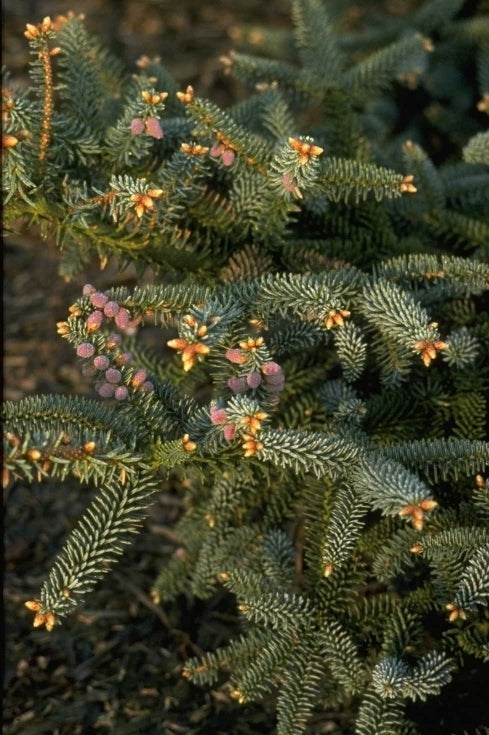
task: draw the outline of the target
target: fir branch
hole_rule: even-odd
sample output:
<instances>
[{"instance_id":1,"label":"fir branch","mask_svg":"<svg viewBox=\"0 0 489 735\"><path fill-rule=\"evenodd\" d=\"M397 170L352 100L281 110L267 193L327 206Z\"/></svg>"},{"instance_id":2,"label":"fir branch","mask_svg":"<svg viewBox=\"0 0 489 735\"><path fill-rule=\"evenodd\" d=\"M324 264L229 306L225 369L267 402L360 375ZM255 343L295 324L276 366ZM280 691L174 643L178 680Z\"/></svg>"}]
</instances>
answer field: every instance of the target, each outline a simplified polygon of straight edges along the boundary
<instances>
[{"instance_id":1,"label":"fir branch","mask_svg":"<svg viewBox=\"0 0 489 735\"><path fill-rule=\"evenodd\" d=\"M429 492L425 484L416 476L407 470L400 464L385 459L381 460L369 456L366 461L354 470L354 480L356 488L360 491L362 497L371 503L376 508L382 508L384 513L394 513L406 505L418 505L429 496Z\"/></svg>"},{"instance_id":2,"label":"fir branch","mask_svg":"<svg viewBox=\"0 0 489 735\"><path fill-rule=\"evenodd\" d=\"M416 547L416 553L428 558L432 555L432 550L450 548L474 551L478 546L489 543L489 530L472 525L471 526L451 528L436 533L424 534L419 538Z\"/></svg>"},{"instance_id":3,"label":"fir branch","mask_svg":"<svg viewBox=\"0 0 489 735\"><path fill-rule=\"evenodd\" d=\"M466 298L471 294L480 294L487 290L489 286L487 280L487 265L483 262L472 259L457 257L447 253L433 254L420 254L416 253L387 259L380 264L374 266L374 272L378 278L384 277L390 279L394 278L402 286L415 286L420 289L435 289L438 293L438 298L445 298L449 295L462 295ZM439 290L441 284L444 290Z\"/></svg>"},{"instance_id":4,"label":"fir branch","mask_svg":"<svg viewBox=\"0 0 489 735\"><path fill-rule=\"evenodd\" d=\"M459 12L464 4L464 0L450 0L447 2L443 0L430 0L412 14L410 18L410 23L419 30L425 33L440 32L444 25L450 22Z\"/></svg>"},{"instance_id":5,"label":"fir branch","mask_svg":"<svg viewBox=\"0 0 489 735\"><path fill-rule=\"evenodd\" d=\"M425 152L419 145L411 141L407 141L404 146L405 158L406 166L408 166L410 171L414 172L417 188L416 207L419 212L421 208L433 211L439 211L444 209L445 205L445 198L442 183L438 172L434 165Z\"/></svg>"},{"instance_id":6,"label":"fir branch","mask_svg":"<svg viewBox=\"0 0 489 735\"><path fill-rule=\"evenodd\" d=\"M489 599L489 544L485 543L478 548L473 555L461 579L453 602L453 606L456 611L471 612L476 610L478 606L482 606L487 607Z\"/></svg>"},{"instance_id":7,"label":"fir branch","mask_svg":"<svg viewBox=\"0 0 489 735\"><path fill-rule=\"evenodd\" d=\"M273 629L292 630L300 631L311 626L312 622L312 607L307 599L297 594L285 591L259 575L249 572L233 571L221 575L223 583L228 589L236 595L239 601L238 608L245 618L255 623L260 623Z\"/></svg>"},{"instance_id":8,"label":"fir branch","mask_svg":"<svg viewBox=\"0 0 489 735\"><path fill-rule=\"evenodd\" d=\"M477 134L470 139L462 151L463 160L469 163L481 163L489 166L489 132L483 132Z\"/></svg>"},{"instance_id":9,"label":"fir branch","mask_svg":"<svg viewBox=\"0 0 489 735\"><path fill-rule=\"evenodd\" d=\"M317 477L326 476L336 476L342 473L350 463L359 457L360 450L353 442L333 436L328 436L324 434L285 430L278 431L264 430L259 435L260 443L263 445L257 456L259 460L271 462L273 465L292 468L295 473L313 472Z\"/></svg>"},{"instance_id":10,"label":"fir branch","mask_svg":"<svg viewBox=\"0 0 489 735\"><path fill-rule=\"evenodd\" d=\"M268 635L261 648L256 651L254 657L248 661L242 672L239 676L233 676L231 680L233 688L232 696L242 703L261 698L280 684L281 674L284 667L291 664L296 650L297 645L294 632L286 630L274 631L272 638Z\"/></svg>"},{"instance_id":11,"label":"fir branch","mask_svg":"<svg viewBox=\"0 0 489 735\"><path fill-rule=\"evenodd\" d=\"M414 352L420 348L415 347L419 342L436 343L439 339L439 334L436 327L430 325L428 313L411 296L396 285L379 280L364 288L362 307L362 312L369 322L383 334ZM395 309L391 308L395 303Z\"/></svg>"},{"instance_id":12,"label":"fir branch","mask_svg":"<svg viewBox=\"0 0 489 735\"><path fill-rule=\"evenodd\" d=\"M333 620L325 620L319 635L319 642L320 650L324 652L325 661L332 674L347 694L357 693L364 685L367 673L364 664L361 659L357 646L353 640L351 635L339 621Z\"/></svg>"},{"instance_id":13,"label":"fir branch","mask_svg":"<svg viewBox=\"0 0 489 735\"><path fill-rule=\"evenodd\" d=\"M343 369L343 374L346 381L354 381L359 378L365 368L366 360L366 344L361 330L354 325L348 323L341 329L335 330L334 340L339 360Z\"/></svg>"},{"instance_id":14,"label":"fir branch","mask_svg":"<svg viewBox=\"0 0 489 735\"><path fill-rule=\"evenodd\" d=\"M381 697L379 693L375 690L366 692L361 702L356 723L355 735L390 735L395 732L399 732L404 719L402 704L394 699L388 699Z\"/></svg>"},{"instance_id":15,"label":"fir branch","mask_svg":"<svg viewBox=\"0 0 489 735\"><path fill-rule=\"evenodd\" d=\"M326 13L324 6L317 0L294 0L292 7L292 17L294 22L295 40L302 65L312 74L316 74L320 85L325 87L336 86L341 74L343 63L343 59L334 34L331 22Z\"/></svg>"},{"instance_id":16,"label":"fir branch","mask_svg":"<svg viewBox=\"0 0 489 735\"><path fill-rule=\"evenodd\" d=\"M424 655L413 669L409 668L407 664L401 659L390 657L379 662L374 669L372 681L374 688L381 697L388 699L403 697L425 700L428 695L435 695L439 693L441 687L450 681L453 664L447 657L437 652L433 651Z\"/></svg>"},{"instance_id":17,"label":"fir branch","mask_svg":"<svg viewBox=\"0 0 489 735\"><path fill-rule=\"evenodd\" d=\"M441 687L450 682L452 678L452 672L454 668L454 662L438 652L434 651L430 651L421 658L411 673L409 683L409 692L408 696L414 700L419 699L424 702L427 697L439 694Z\"/></svg>"},{"instance_id":18,"label":"fir branch","mask_svg":"<svg viewBox=\"0 0 489 735\"><path fill-rule=\"evenodd\" d=\"M208 683L213 684L221 671L240 664L244 667L253 661L269 640L269 633L254 629L249 631L247 635L242 635L237 639L211 653L206 653L201 657L195 657L187 660L183 672L183 676L201 684ZM278 633L278 640L283 640L282 635Z\"/></svg>"},{"instance_id":19,"label":"fir branch","mask_svg":"<svg viewBox=\"0 0 489 735\"><path fill-rule=\"evenodd\" d=\"M259 59L247 54L232 52L228 58L228 68L236 78L240 79L250 87L255 89L257 85L276 85L292 108L299 109L312 102L316 104L324 99L325 95L316 82L316 77L312 78L308 71L301 69L297 66L284 61L279 62L271 59Z\"/></svg>"},{"instance_id":20,"label":"fir branch","mask_svg":"<svg viewBox=\"0 0 489 735\"><path fill-rule=\"evenodd\" d=\"M383 630L382 653L385 658L393 657L401 658L408 651L412 651L419 648L422 640L422 627L419 615L413 613L411 609L403 609L399 604L389 616L385 616Z\"/></svg>"},{"instance_id":21,"label":"fir branch","mask_svg":"<svg viewBox=\"0 0 489 735\"><path fill-rule=\"evenodd\" d=\"M154 474L142 471L137 479L129 479L125 482L105 481L99 494L95 496L85 515L72 532L40 591L41 615L54 615L57 623L82 602L98 580L108 572L108 565L113 564L123 551L146 513L148 506L159 486Z\"/></svg>"},{"instance_id":22,"label":"fir branch","mask_svg":"<svg viewBox=\"0 0 489 735\"><path fill-rule=\"evenodd\" d=\"M313 710L314 705L319 693L322 680L324 676L324 665L321 654L314 652L314 645L306 638L296 647L294 666L289 667L284 674L281 690L277 703L277 735L301 735L304 731L305 725Z\"/></svg>"},{"instance_id":23,"label":"fir branch","mask_svg":"<svg viewBox=\"0 0 489 735\"><path fill-rule=\"evenodd\" d=\"M348 92L356 96L362 96L375 93L386 88L392 84L401 73L407 71L406 58L414 66L413 60L422 61L426 53L432 50L432 46L429 40L416 33L401 39L383 49L375 52L343 74L342 83Z\"/></svg>"},{"instance_id":24,"label":"fir branch","mask_svg":"<svg viewBox=\"0 0 489 735\"><path fill-rule=\"evenodd\" d=\"M424 439L403 443L381 448L381 455L387 459L393 459L413 468L422 469L429 477L433 477L435 481L439 479L456 478L462 475L474 475L485 471L489 464L489 443L481 441L471 441L454 438L450 438L446 440L434 439Z\"/></svg>"},{"instance_id":25,"label":"fir branch","mask_svg":"<svg viewBox=\"0 0 489 735\"><path fill-rule=\"evenodd\" d=\"M118 438L129 449L135 449L138 432L141 428L133 415L128 415L124 421L119 421L119 413L114 407L86 397L49 395L51 396L29 396L17 402L5 402L3 408L3 420L11 431L18 432L32 431L33 426L38 425L38 431L49 433L53 438L65 432L80 441L87 441L102 436Z\"/></svg>"},{"instance_id":26,"label":"fir branch","mask_svg":"<svg viewBox=\"0 0 489 735\"><path fill-rule=\"evenodd\" d=\"M321 190L327 198L335 202L353 202L357 204L372 195L377 202L387 199L399 197L406 191L414 193L416 189L409 180L409 189L406 179L403 175L370 163L333 157L329 157L324 159L319 178L317 183Z\"/></svg>"},{"instance_id":27,"label":"fir branch","mask_svg":"<svg viewBox=\"0 0 489 735\"><path fill-rule=\"evenodd\" d=\"M321 561L324 571L324 575L328 576L347 561L353 552L355 543L363 528L368 505L353 488L346 486L338 490L333 508L328 520L321 546Z\"/></svg>"}]
</instances>

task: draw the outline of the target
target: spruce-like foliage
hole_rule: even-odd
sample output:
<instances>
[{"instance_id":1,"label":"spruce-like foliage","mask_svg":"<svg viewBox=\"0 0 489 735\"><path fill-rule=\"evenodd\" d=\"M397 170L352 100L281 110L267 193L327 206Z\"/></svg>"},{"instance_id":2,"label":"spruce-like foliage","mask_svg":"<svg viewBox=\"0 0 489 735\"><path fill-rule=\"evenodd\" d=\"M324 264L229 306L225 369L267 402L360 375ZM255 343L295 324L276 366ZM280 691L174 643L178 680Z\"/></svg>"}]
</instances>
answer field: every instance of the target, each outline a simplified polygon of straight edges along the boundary
<instances>
[{"instance_id":1,"label":"spruce-like foliage","mask_svg":"<svg viewBox=\"0 0 489 735\"><path fill-rule=\"evenodd\" d=\"M468 657L489 661L487 613L489 593L489 500L487 422L489 371L488 263L489 141L483 119L489 108L487 17L460 13L464 2L430 0L409 18L372 25L368 34L338 33L339 14L329 16L321 0L293 0L294 33L273 36L278 60L238 52L225 59L226 68L251 86L251 96L224 111L189 88L180 90L160 63L143 57L137 75L129 74L88 36L77 16L48 19L26 30L33 54L32 87L20 93L8 80L5 92L5 223L30 221L56 237L62 250L60 272L68 278L95 257L154 270L155 282L131 290L117 285L103 292L87 283L57 330L74 347L97 398L37 396L4 405L4 455L7 481L75 477L96 489L93 500L68 539L36 599L26 603L35 613L34 625L53 629L83 601L136 532L155 496L174 477L185 477L185 510L176 529L182 544L154 582L153 600L163 603L184 592L204 599L222 588L234 599L243 624L240 636L186 664L182 674L201 685L226 680L239 703L276 694L278 735L303 735L314 712L344 709L357 735L417 733L405 705L437 696ZM458 152L439 165L428 152L433 129L445 148ZM478 74L479 87L460 91L461 60ZM146 325L161 329L161 348L144 344ZM430 99L422 111L409 99L420 91Z\"/></svg>"}]
</instances>

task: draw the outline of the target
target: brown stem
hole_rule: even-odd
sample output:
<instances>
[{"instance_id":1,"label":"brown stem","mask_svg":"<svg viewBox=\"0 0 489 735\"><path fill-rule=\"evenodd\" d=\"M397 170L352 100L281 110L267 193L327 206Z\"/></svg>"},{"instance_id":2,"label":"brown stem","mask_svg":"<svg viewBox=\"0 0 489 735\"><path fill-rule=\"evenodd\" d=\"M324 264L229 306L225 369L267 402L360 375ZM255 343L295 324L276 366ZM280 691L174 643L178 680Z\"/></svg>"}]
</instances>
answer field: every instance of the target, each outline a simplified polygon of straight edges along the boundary
<instances>
[{"instance_id":1,"label":"brown stem","mask_svg":"<svg viewBox=\"0 0 489 735\"><path fill-rule=\"evenodd\" d=\"M43 107L42 130L39 148L39 160L41 171L45 160L51 137L51 122L53 111L53 76L50 51L46 45L39 53L43 68L45 89Z\"/></svg>"}]
</instances>

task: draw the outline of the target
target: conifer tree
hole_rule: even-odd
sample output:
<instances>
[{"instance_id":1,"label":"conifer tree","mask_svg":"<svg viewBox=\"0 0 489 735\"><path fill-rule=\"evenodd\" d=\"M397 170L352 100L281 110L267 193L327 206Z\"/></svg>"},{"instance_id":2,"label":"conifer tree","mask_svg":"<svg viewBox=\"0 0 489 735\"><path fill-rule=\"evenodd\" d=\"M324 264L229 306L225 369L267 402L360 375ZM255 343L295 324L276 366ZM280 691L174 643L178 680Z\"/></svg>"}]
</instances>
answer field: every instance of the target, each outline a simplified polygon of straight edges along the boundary
<instances>
[{"instance_id":1,"label":"conifer tree","mask_svg":"<svg viewBox=\"0 0 489 735\"><path fill-rule=\"evenodd\" d=\"M463 0L430 0L408 17L372 25L368 34L340 31L342 19L319 0L292 0L293 31L261 35L263 49L274 47L277 58L234 52L224 59L225 68L250 86L249 97L226 110L173 81L161 62L142 57L137 75L129 74L86 33L82 20L73 14L26 27L32 54L32 87L20 92L9 79L4 90L4 221L36 223L60 243L60 275L70 278L94 258L153 269L154 282L131 289L116 285L104 291L87 282L57 332L73 346L85 377L93 382L95 397L33 396L4 404L4 456L6 481L74 477L97 492L67 541L36 598L27 602L36 626L55 630L85 599L130 542L159 491L176 478L185 478L184 511L176 529L182 544L154 582L152 596L161 605L184 592L206 600L218 589L227 590L243 623L240 635L186 664L182 674L200 686L225 681L238 704L275 693L278 735L302 735L315 711L345 710L357 735L419 732L405 707L438 696L469 656L488 662L489 500L487 421L489 342L487 245L489 241L489 137L483 123L489 109L487 16L463 14ZM477 73L477 86L459 96L460 60ZM458 151L439 164L428 150L433 129L446 148ZM144 344L145 326L162 329L160 349ZM430 101L419 113L410 97L422 92Z\"/></svg>"}]
</instances>

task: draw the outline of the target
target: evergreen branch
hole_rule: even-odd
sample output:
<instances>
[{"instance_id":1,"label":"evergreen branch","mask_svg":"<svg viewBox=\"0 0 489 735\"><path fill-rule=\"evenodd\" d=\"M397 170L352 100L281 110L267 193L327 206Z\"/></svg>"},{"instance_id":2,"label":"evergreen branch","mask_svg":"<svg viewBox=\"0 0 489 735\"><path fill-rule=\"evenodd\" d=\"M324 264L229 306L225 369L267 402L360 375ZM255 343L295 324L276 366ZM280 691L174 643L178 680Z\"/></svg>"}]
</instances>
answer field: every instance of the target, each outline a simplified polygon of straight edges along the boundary
<instances>
[{"instance_id":1,"label":"evergreen branch","mask_svg":"<svg viewBox=\"0 0 489 735\"><path fill-rule=\"evenodd\" d=\"M415 548L420 534L413 528L403 528L395 533L393 533L389 539L385 541L379 549L375 549L375 555L372 567L374 573L379 580L388 583L401 575L412 574L416 568L419 568L420 563L412 549Z\"/></svg>"},{"instance_id":2,"label":"evergreen branch","mask_svg":"<svg viewBox=\"0 0 489 735\"><path fill-rule=\"evenodd\" d=\"M356 204L367 199L371 193L377 202L387 199L399 197L406 191L415 192L416 190L409 181L409 188L407 188L406 177L392 170L385 169L375 164L341 158L326 157L323 162L320 175L317 183L321 190L327 198L335 202L348 202L352 200Z\"/></svg>"},{"instance_id":3,"label":"evergreen branch","mask_svg":"<svg viewBox=\"0 0 489 735\"><path fill-rule=\"evenodd\" d=\"M344 73L341 82L347 92L356 96L363 96L376 93L387 88L394 83L397 77L423 62L427 52L433 50L429 39L423 38L419 33L401 39L382 49L375 52ZM408 65L405 60L409 60Z\"/></svg>"},{"instance_id":4,"label":"evergreen branch","mask_svg":"<svg viewBox=\"0 0 489 735\"><path fill-rule=\"evenodd\" d=\"M360 329L348 322L343 328L335 330L334 338L335 346L343 371L345 381L353 381L359 378L365 368L367 355L366 352L367 347L362 333Z\"/></svg>"},{"instance_id":5,"label":"evergreen branch","mask_svg":"<svg viewBox=\"0 0 489 735\"><path fill-rule=\"evenodd\" d=\"M450 22L459 12L464 4L464 0L434 0L430 0L412 14L410 18L411 25L424 33L440 32L444 25Z\"/></svg>"},{"instance_id":6,"label":"evergreen branch","mask_svg":"<svg viewBox=\"0 0 489 735\"><path fill-rule=\"evenodd\" d=\"M445 197L442 182L439 174L436 168L423 149L418 145L411 141L407 141L404 146L404 156L406 164L415 176L417 189L416 206L418 212L421 208L433 211L439 211L445 209Z\"/></svg>"},{"instance_id":7,"label":"evergreen branch","mask_svg":"<svg viewBox=\"0 0 489 735\"><path fill-rule=\"evenodd\" d=\"M485 663L489 663L489 631L480 626L478 627L470 627L457 630L457 641L461 648L470 655L480 659Z\"/></svg>"},{"instance_id":8,"label":"evergreen branch","mask_svg":"<svg viewBox=\"0 0 489 735\"><path fill-rule=\"evenodd\" d=\"M259 439L263 446L257 456L261 460L279 466L292 468L297 473L312 472L316 477L329 476L335 476L344 472L348 465L359 457L360 450L354 443L337 437L324 434L287 430L274 431L265 430L260 433Z\"/></svg>"},{"instance_id":9,"label":"evergreen branch","mask_svg":"<svg viewBox=\"0 0 489 735\"><path fill-rule=\"evenodd\" d=\"M310 74L307 70L303 70L296 66L287 62L268 59L259 59L247 54L232 52L228 58L228 68L236 78L240 79L251 88L256 88L257 85L275 85L280 91L293 108L300 108L311 102L316 104L324 99L325 93L317 83L317 77Z\"/></svg>"},{"instance_id":10,"label":"evergreen branch","mask_svg":"<svg viewBox=\"0 0 489 735\"><path fill-rule=\"evenodd\" d=\"M472 246L486 245L489 238L489 225L486 218L469 215L446 209L442 211L425 212L422 216L422 221L429 226L433 233L439 238L445 238L447 242L452 242L456 239Z\"/></svg>"},{"instance_id":11,"label":"evergreen branch","mask_svg":"<svg viewBox=\"0 0 489 735\"><path fill-rule=\"evenodd\" d=\"M100 493L95 496L85 515L79 522L68 539L63 550L54 565L40 592L41 615L54 615L55 620L59 621L81 603L86 595L91 591L98 580L108 572L108 565L113 563L119 557L145 515L148 507L159 485L154 475L146 471L141 471L137 480L130 478L125 482L112 480L104 483Z\"/></svg>"},{"instance_id":12,"label":"evergreen branch","mask_svg":"<svg viewBox=\"0 0 489 735\"><path fill-rule=\"evenodd\" d=\"M212 684L217 680L220 671L240 664L244 667L253 662L258 654L269 641L269 632L256 629L251 629L246 635L242 635L237 639L232 641L227 645L209 653L205 653L202 657L195 657L187 660L183 671L183 676L201 684L207 683ZM279 639L283 640L278 632Z\"/></svg>"},{"instance_id":13,"label":"evergreen branch","mask_svg":"<svg viewBox=\"0 0 489 735\"><path fill-rule=\"evenodd\" d=\"M489 183L489 168L482 163L456 163L451 165L447 164L439 171L443 183L447 204L467 213L474 212L483 212L485 207L489 204L489 194L487 190Z\"/></svg>"},{"instance_id":14,"label":"evergreen branch","mask_svg":"<svg viewBox=\"0 0 489 735\"><path fill-rule=\"evenodd\" d=\"M282 274L265 277L249 285L248 293L244 292L247 298L258 303L266 314L273 311L285 316L289 310L298 315L309 314L319 321L326 318L331 310L337 310L346 305L350 296L354 293L363 276L357 271L353 269L347 271L334 271L319 275L313 274L301 275L297 274Z\"/></svg>"},{"instance_id":15,"label":"evergreen branch","mask_svg":"<svg viewBox=\"0 0 489 735\"><path fill-rule=\"evenodd\" d=\"M151 589L151 597L155 603L159 604L173 600L180 594L184 593L188 587L188 577L190 574L193 562L193 558L182 549L184 548L178 548L162 568L153 583Z\"/></svg>"},{"instance_id":16,"label":"evergreen branch","mask_svg":"<svg viewBox=\"0 0 489 735\"><path fill-rule=\"evenodd\" d=\"M280 683L282 669L291 664L297 646L294 632L287 629L283 631L279 630L274 631L272 638L268 635L261 648L256 651L254 657L250 659L240 675L232 677L232 682L234 687L232 695L241 703L261 698Z\"/></svg>"},{"instance_id":17,"label":"evergreen branch","mask_svg":"<svg viewBox=\"0 0 489 735\"><path fill-rule=\"evenodd\" d=\"M260 168L266 165L268 159L267 148L260 140L233 120L232 116L207 100L196 97L191 94L189 99L186 103L186 110L193 120L200 124L199 134L212 134L225 149L233 151L250 165Z\"/></svg>"},{"instance_id":18,"label":"evergreen branch","mask_svg":"<svg viewBox=\"0 0 489 735\"><path fill-rule=\"evenodd\" d=\"M475 611L478 606L482 606L487 607L489 600L489 543L486 542L479 547L472 556L461 579L453 602L453 606L456 611L471 612Z\"/></svg>"},{"instance_id":19,"label":"evergreen branch","mask_svg":"<svg viewBox=\"0 0 489 735\"><path fill-rule=\"evenodd\" d=\"M416 553L422 554L423 557L430 558L435 550L448 548L466 550L473 552L478 546L489 543L489 530L472 525L471 526L451 528L435 533L423 534L418 540L416 547Z\"/></svg>"},{"instance_id":20,"label":"evergreen branch","mask_svg":"<svg viewBox=\"0 0 489 735\"><path fill-rule=\"evenodd\" d=\"M313 650L315 645L306 638L295 649L294 665L285 670L281 689L277 703L277 735L302 735L307 721L311 714L320 690L321 683L325 673L323 660L321 654Z\"/></svg>"},{"instance_id":21,"label":"evergreen branch","mask_svg":"<svg viewBox=\"0 0 489 735\"><path fill-rule=\"evenodd\" d=\"M453 437L446 440L436 439L423 439L395 444L381 449L381 455L386 459L392 459L415 469L421 470L436 481L452 477L456 478L462 475L474 475L485 471L489 464L489 443L481 441L470 441Z\"/></svg>"},{"instance_id":22,"label":"evergreen branch","mask_svg":"<svg viewBox=\"0 0 489 735\"><path fill-rule=\"evenodd\" d=\"M286 139L295 126L295 123L290 109L282 95L277 89L271 88L262 92L260 96L263 109L261 116L262 124L266 131L270 133L275 141Z\"/></svg>"},{"instance_id":23,"label":"evergreen branch","mask_svg":"<svg viewBox=\"0 0 489 735\"><path fill-rule=\"evenodd\" d=\"M439 334L436 327L430 326L427 312L413 299L411 295L394 284L379 280L365 287L363 295L362 312L369 322L382 333L414 352L418 349L415 345L423 341L434 343L439 340Z\"/></svg>"},{"instance_id":24,"label":"evergreen branch","mask_svg":"<svg viewBox=\"0 0 489 735\"><path fill-rule=\"evenodd\" d=\"M65 126L72 130L77 129L80 137L73 140L73 145L82 148L91 137L98 143L97 158L100 164L101 145L106 126L109 122L108 109L108 99L113 100L122 87L123 68L120 62L105 51L89 36L81 19L76 17L72 17L60 26L57 39L62 51L59 57L58 77L60 82L60 92Z\"/></svg>"},{"instance_id":25,"label":"evergreen branch","mask_svg":"<svg viewBox=\"0 0 489 735\"><path fill-rule=\"evenodd\" d=\"M454 664L445 656L435 651L431 651L421 657L416 665L412 670L403 660L393 657L387 658L379 662L374 669L372 682L375 690L381 697L388 699L403 697L425 700L427 696L439 694L441 687L451 681L451 672Z\"/></svg>"},{"instance_id":26,"label":"evergreen branch","mask_svg":"<svg viewBox=\"0 0 489 735\"><path fill-rule=\"evenodd\" d=\"M454 668L454 663L444 655L435 651L430 651L422 657L412 671L410 676L409 685L409 696L414 700L420 699L421 701L425 701L427 697L439 694L441 687L450 682L452 678L452 672Z\"/></svg>"},{"instance_id":27,"label":"evergreen branch","mask_svg":"<svg viewBox=\"0 0 489 735\"><path fill-rule=\"evenodd\" d=\"M424 512L431 510L438 504L430 499L430 492L424 483L415 475L398 462L369 456L353 470L352 478L356 491L374 508L382 510L383 514L412 516L414 526L420 530Z\"/></svg>"},{"instance_id":28,"label":"evergreen branch","mask_svg":"<svg viewBox=\"0 0 489 735\"><path fill-rule=\"evenodd\" d=\"M463 159L465 161L472 164L479 163L489 165L489 132L483 132L475 135L470 139L462 151Z\"/></svg>"},{"instance_id":29,"label":"evergreen branch","mask_svg":"<svg viewBox=\"0 0 489 735\"><path fill-rule=\"evenodd\" d=\"M93 399L75 396L51 395L47 396L29 396L17 402L5 401L3 408L3 421L10 431L22 433L27 431L32 432L33 427L37 427L37 432L46 437L46 441L54 441L54 438L65 432L78 442L95 440L99 441L104 436L104 442L110 443L112 437L122 443L129 449L134 449L138 435L141 428L133 413L128 414L123 421L119 421L119 413L114 407Z\"/></svg>"},{"instance_id":30,"label":"evergreen branch","mask_svg":"<svg viewBox=\"0 0 489 735\"><path fill-rule=\"evenodd\" d=\"M279 529L271 529L264 534L261 550L262 550L262 567L266 577L281 586L287 586L292 584L295 571L294 567L296 554L296 551L288 535Z\"/></svg>"},{"instance_id":31,"label":"evergreen branch","mask_svg":"<svg viewBox=\"0 0 489 735\"><path fill-rule=\"evenodd\" d=\"M419 288L427 289L436 288L443 284L443 292L439 291L440 295L460 295L466 298L471 294L480 294L489 288L487 277L487 264L473 259L456 257L450 254L442 253L438 255L416 253L397 257L385 260L381 264L374 266L376 277L390 279L395 278L399 285L406 286L415 284Z\"/></svg>"},{"instance_id":32,"label":"evergreen branch","mask_svg":"<svg viewBox=\"0 0 489 735\"><path fill-rule=\"evenodd\" d=\"M368 505L354 489L349 486L344 486L339 489L336 495L334 506L330 515L321 547L321 561L326 576L334 572L337 567L343 565L350 557L353 551L355 543L363 528Z\"/></svg>"},{"instance_id":33,"label":"evergreen branch","mask_svg":"<svg viewBox=\"0 0 489 735\"><path fill-rule=\"evenodd\" d=\"M142 56L131 76L87 34L79 17L47 19L25 31L34 53L30 89L16 93L7 82L3 97L6 222L36 224L62 247L61 272L68 276L115 255L121 268L133 263L139 283L134 290L116 286L103 292L87 283L58 331L74 348L101 399L32 397L5 407L5 479L62 480L71 475L97 491L36 599L26 604L35 614L34 625L50 629L81 602L119 556L142 521L164 475L172 470L178 519L175 531L165 531L176 550L152 587L154 603L185 596L235 598L243 633L215 651L187 662L183 675L198 683L228 683L238 704L278 692L278 734L303 735L310 719L332 716L358 735L414 735L423 714L416 703L441 695L456 662L466 682L467 660L488 658L485 612L489 594L487 397L489 325L484 302L489 286L487 263L487 142L481 123L488 106L487 20L467 7L459 20L462 0L428 0L407 17L370 19L360 33L337 34L358 21L319 0L293 0L294 31L267 34L245 29L243 38L263 54L276 50L280 60L234 53L223 63L256 89L250 97L226 109L177 86L160 62ZM436 48L412 30L437 33ZM148 264L160 280L140 283ZM143 346L149 326L154 331L154 349ZM49 49L55 31L62 50ZM213 647L222 636L210 626Z\"/></svg>"},{"instance_id":34,"label":"evergreen branch","mask_svg":"<svg viewBox=\"0 0 489 735\"><path fill-rule=\"evenodd\" d=\"M232 571L221 575L223 583L228 589L236 595L239 601L238 608L245 618L255 623L262 624L273 629L302 630L310 626L312 622L312 607L307 599L299 595L282 590L260 575L249 572Z\"/></svg>"},{"instance_id":35,"label":"evergreen branch","mask_svg":"<svg viewBox=\"0 0 489 735\"><path fill-rule=\"evenodd\" d=\"M319 635L319 646L324 655L326 663L332 674L347 694L357 693L364 685L367 671L364 664L361 660L357 646L353 640L351 635L339 621L331 620L325 620Z\"/></svg>"},{"instance_id":36,"label":"evergreen branch","mask_svg":"<svg viewBox=\"0 0 489 735\"><path fill-rule=\"evenodd\" d=\"M395 732L400 732L403 720L403 706L398 700L382 698L376 690L372 691L368 691L364 696L360 705L355 728L355 735L391 735Z\"/></svg>"},{"instance_id":37,"label":"evergreen branch","mask_svg":"<svg viewBox=\"0 0 489 735\"><path fill-rule=\"evenodd\" d=\"M383 620L382 653L385 658L401 658L408 651L415 650L420 646L422 637L422 627L419 615L414 613L407 608L403 608L399 605Z\"/></svg>"},{"instance_id":38,"label":"evergreen branch","mask_svg":"<svg viewBox=\"0 0 489 735\"><path fill-rule=\"evenodd\" d=\"M316 73L320 84L325 87L336 86L340 77L343 64L342 56L329 19L322 4L317 0L294 0L292 7L292 16L294 23L295 41L303 67L312 73Z\"/></svg>"}]
</instances>

